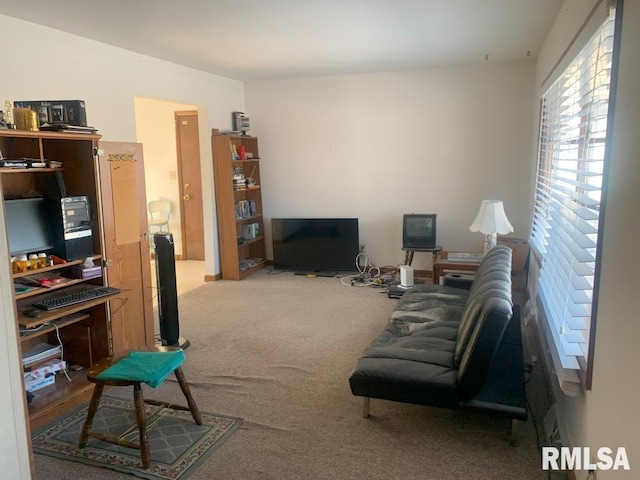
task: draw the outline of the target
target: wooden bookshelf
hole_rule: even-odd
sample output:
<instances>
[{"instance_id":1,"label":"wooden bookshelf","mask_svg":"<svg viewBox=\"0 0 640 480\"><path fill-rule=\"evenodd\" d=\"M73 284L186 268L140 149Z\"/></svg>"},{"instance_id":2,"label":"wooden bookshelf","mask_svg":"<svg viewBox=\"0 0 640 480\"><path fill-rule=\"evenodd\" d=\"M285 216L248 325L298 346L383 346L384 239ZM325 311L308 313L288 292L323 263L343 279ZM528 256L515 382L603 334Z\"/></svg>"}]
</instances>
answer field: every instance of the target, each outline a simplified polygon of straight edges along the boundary
<instances>
[{"instance_id":1,"label":"wooden bookshelf","mask_svg":"<svg viewBox=\"0 0 640 480\"><path fill-rule=\"evenodd\" d=\"M212 136L212 147L214 167L214 175L222 279L240 280L264 267L265 248L263 210L261 193L260 162L257 137L221 135L214 130ZM245 151L248 158L240 160L241 149ZM247 262L252 262L249 266L245 268ZM244 235L248 230L251 235Z\"/></svg>"}]
</instances>

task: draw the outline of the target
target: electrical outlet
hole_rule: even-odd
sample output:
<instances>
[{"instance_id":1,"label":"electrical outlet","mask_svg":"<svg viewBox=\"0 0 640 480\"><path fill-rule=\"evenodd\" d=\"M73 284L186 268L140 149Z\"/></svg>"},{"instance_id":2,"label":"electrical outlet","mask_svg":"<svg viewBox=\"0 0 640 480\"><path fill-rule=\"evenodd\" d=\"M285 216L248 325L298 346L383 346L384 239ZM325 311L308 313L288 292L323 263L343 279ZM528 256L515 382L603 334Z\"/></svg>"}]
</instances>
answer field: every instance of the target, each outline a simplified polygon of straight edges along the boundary
<instances>
[{"instance_id":1,"label":"electrical outlet","mask_svg":"<svg viewBox=\"0 0 640 480\"><path fill-rule=\"evenodd\" d=\"M359 252L362 253L366 253L366 244L360 244L359 248Z\"/></svg>"}]
</instances>

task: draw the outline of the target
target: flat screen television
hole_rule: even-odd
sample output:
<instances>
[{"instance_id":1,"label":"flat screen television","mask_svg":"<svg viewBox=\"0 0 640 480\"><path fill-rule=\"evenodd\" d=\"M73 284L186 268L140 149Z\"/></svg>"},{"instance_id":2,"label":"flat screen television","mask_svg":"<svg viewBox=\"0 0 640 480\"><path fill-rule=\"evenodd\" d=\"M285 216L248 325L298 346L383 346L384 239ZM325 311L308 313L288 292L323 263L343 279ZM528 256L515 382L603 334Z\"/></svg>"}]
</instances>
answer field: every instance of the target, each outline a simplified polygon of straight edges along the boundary
<instances>
[{"instance_id":1,"label":"flat screen television","mask_svg":"<svg viewBox=\"0 0 640 480\"><path fill-rule=\"evenodd\" d=\"M323 276L332 276L339 272L346 272L357 271L356 258L359 252L359 234L357 218L273 218L271 222L272 230L273 253L274 269L292 270L299 274L315 274Z\"/></svg>"},{"instance_id":2,"label":"flat screen television","mask_svg":"<svg viewBox=\"0 0 640 480\"><path fill-rule=\"evenodd\" d=\"M436 214L412 214L403 214L403 248L407 250L416 249L431 249L436 247Z\"/></svg>"},{"instance_id":3,"label":"flat screen television","mask_svg":"<svg viewBox=\"0 0 640 480\"><path fill-rule=\"evenodd\" d=\"M23 254L44 252L53 248L53 241L50 227L46 214L44 200L41 198L25 198L25 199L4 200L6 228L8 233L9 249L12 256Z\"/></svg>"}]
</instances>

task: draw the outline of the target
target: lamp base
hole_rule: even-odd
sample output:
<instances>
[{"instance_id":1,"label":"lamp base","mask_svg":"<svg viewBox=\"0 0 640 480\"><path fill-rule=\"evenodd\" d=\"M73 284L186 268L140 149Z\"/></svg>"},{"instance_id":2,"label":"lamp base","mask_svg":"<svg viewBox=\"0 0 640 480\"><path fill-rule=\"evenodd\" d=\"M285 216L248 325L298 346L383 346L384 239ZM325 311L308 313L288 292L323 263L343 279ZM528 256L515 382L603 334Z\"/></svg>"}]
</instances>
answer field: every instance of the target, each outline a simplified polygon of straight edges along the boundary
<instances>
[{"instance_id":1,"label":"lamp base","mask_svg":"<svg viewBox=\"0 0 640 480\"><path fill-rule=\"evenodd\" d=\"M485 254L490 250L497 245L497 233L493 233L491 234L487 234L485 235L484 246L484 254Z\"/></svg>"}]
</instances>

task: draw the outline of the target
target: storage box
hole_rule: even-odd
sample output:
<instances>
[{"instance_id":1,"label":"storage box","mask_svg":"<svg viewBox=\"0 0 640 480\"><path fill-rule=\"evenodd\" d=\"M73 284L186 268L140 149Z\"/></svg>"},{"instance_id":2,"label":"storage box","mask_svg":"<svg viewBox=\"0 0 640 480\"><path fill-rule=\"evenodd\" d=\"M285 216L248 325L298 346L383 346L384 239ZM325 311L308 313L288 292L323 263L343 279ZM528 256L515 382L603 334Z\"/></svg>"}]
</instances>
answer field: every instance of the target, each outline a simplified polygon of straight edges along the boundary
<instances>
[{"instance_id":1,"label":"storage box","mask_svg":"<svg viewBox=\"0 0 640 480\"><path fill-rule=\"evenodd\" d=\"M14 107L19 108L30 108L37 112L40 125L47 123L64 123L75 126L87 126L86 110L84 100L40 100L38 101L14 101Z\"/></svg>"},{"instance_id":2,"label":"storage box","mask_svg":"<svg viewBox=\"0 0 640 480\"><path fill-rule=\"evenodd\" d=\"M43 378L36 379L32 377L25 377L25 390L28 392L32 392L38 390L54 383L55 383L55 374L48 374L50 375Z\"/></svg>"},{"instance_id":3,"label":"storage box","mask_svg":"<svg viewBox=\"0 0 640 480\"><path fill-rule=\"evenodd\" d=\"M86 267L83 265L74 265L68 269L68 272L72 278L81 279L87 279L101 277L102 275L102 266L96 265L90 267Z\"/></svg>"}]
</instances>

